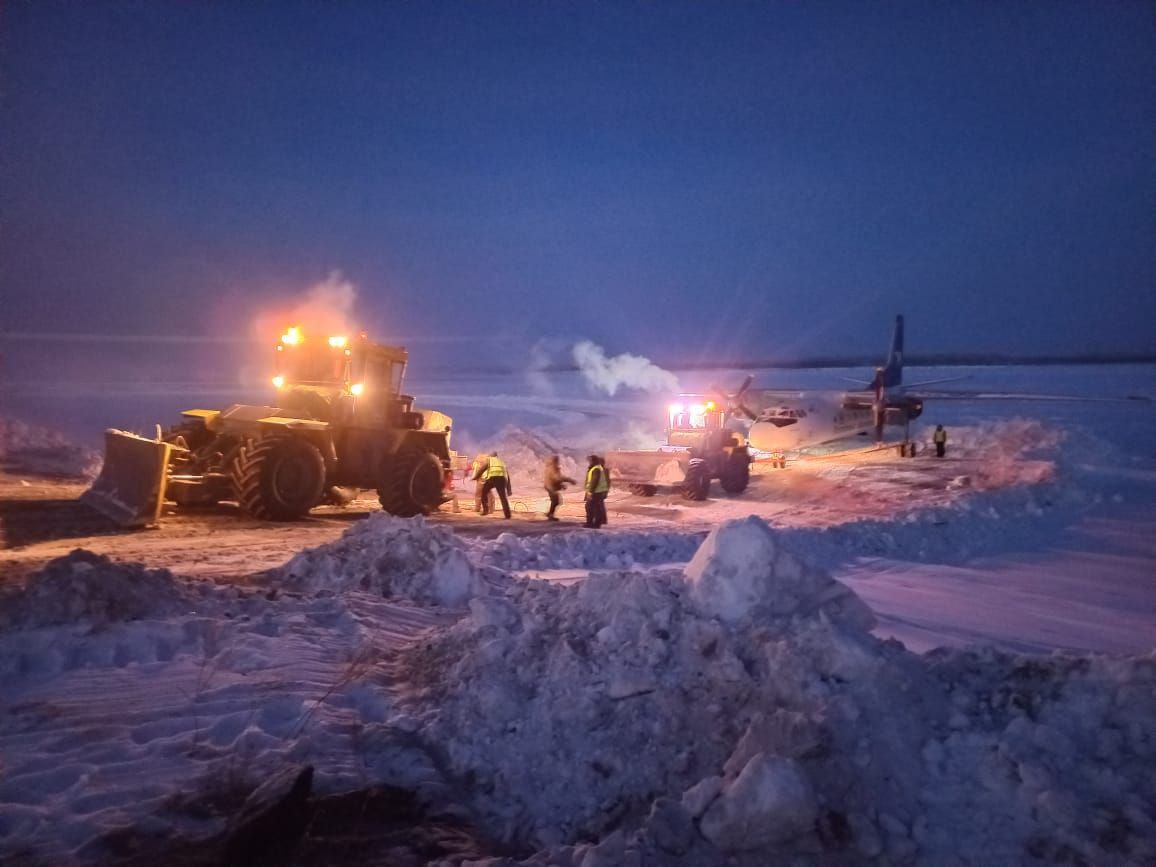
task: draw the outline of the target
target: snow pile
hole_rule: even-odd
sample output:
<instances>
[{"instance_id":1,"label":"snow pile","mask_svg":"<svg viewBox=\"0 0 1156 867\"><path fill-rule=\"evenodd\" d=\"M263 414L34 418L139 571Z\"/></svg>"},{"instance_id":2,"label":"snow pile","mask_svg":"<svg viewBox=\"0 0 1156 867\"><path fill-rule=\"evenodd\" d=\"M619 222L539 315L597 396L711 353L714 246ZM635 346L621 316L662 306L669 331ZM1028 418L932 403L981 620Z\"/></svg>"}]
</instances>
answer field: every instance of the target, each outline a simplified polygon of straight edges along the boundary
<instances>
[{"instance_id":1,"label":"snow pile","mask_svg":"<svg viewBox=\"0 0 1156 867\"><path fill-rule=\"evenodd\" d=\"M97 626L123 621L166 617L186 611L193 605L190 596L166 569L150 570L136 563L122 564L83 549L76 549L66 556L51 561L41 570L33 574L22 589L0 598L0 630L34 628L51 625L87 622Z\"/></svg>"},{"instance_id":2,"label":"snow pile","mask_svg":"<svg viewBox=\"0 0 1156 867\"><path fill-rule=\"evenodd\" d=\"M688 561L704 539L706 533L642 532L609 532L595 533L575 531L535 536L518 536L512 533L503 533L494 540L480 540L472 543L473 556L482 563L509 571L558 568L627 569L636 564L654 564Z\"/></svg>"},{"instance_id":3,"label":"snow pile","mask_svg":"<svg viewBox=\"0 0 1156 867\"><path fill-rule=\"evenodd\" d=\"M95 479L99 472L102 458L97 452L71 442L60 433L15 420L0 418L0 467L11 473L25 473L38 475L82 478L88 480Z\"/></svg>"},{"instance_id":4,"label":"snow pile","mask_svg":"<svg viewBox=\"0 0 1156 867\"><path fill-rule=\"evenodd\" d=\"M507 596L471 600L469 617L407 659L413 680L427 686L424 731L445 750L454 772L477 780L477 807L495 832L508 839L554 843L601 832L648 806L655 792L681 791L720 769L755 712L751 699L760 686L760 644L802 622L839 622L830 629L856 634L870 625L871 615L849 590L776 550L769 530L759 521L736 521L714 531L689 574L597 573L573 588L528 581L512 585ZM736 632L715 617L710 594L717 589L731 599L750 598L752 608L742 615L735 604L727 609L748 626ZM749 556L740 563L723 550L745 545Z\"/></svg>"},{"instance_id":5,"label":"snow pile","mask_svg":"<svg viewBox=\"0 0 1156 867\"><path fill-rule=\"evenodd\" d=\"M560 464L563 474L580 481L586 465L584 457L573 447L572 443L543 430L532 430L508 424L496 435L471 454L478 452L487 455L496 451L509 470L514 491L520 495L532 493L543 493L543 473L546 459L555 454L560 455Z\"/></svg>"},{"instance_id":6,"label":"snow pile","mask_svg":"<svg viewBox=\"0 0 1156 867\"><path fill-rule=\"evenodd\" d=\"M1028 418L1014 418L952 429L949 433L949 455L967 458L977 458L971 477L964 486L985 489L1005 488L1015 485L1029 485L1045 483L1054 479L1054 460L1059 454L1065 435L1062 429ZM932 451L931 429L927 429L925 451ZM1045 460L1032 461L1031 457Z\"/></svg>"},{"instance_id":7,"label":"snow pile","mask_svg":"<svg viewBox=\"0 0 1156 867\"><path fill-rule=\"evenodd\" d=\"M402 716L440 751L491 834L545 849L531 863L588 864L653 863L1031 863L1141 863L1156 857L1156 742L1146 721L1156 717L1156 655L1128 660L1020 657L943 651L925 658L866 633L871 617L854 594L789 554L775 532L750 519L727 523L710 535L683 575L604 573L570 587L531 581L513 583L506 595L474 598L467 617L402 660L415 687Z\"/></svg>"},{"instance_id":8,"label":"snow pile","mask_svg":"<svg viewBox=\"0 0 1156 867\"><path fill-rule=\"evenodd\" d=\"M921 751L924 774L919 800L928 812L921 845L928 851L945 851L964 840L970 844L960 852L974 862L1002 860L997 852L1017 853L1025 863L1139 864L1156 862L1156 740L1150 725L1156 714L1156 654L1130 659L1054 655L1044 659L984 651L935 652L932 667L948 698L949 720L930 734Z\"/></svg>"},{"instance_id":9,"label":"snow pile","mask_svg":"<svg viewBox=\"0 0 1156 867\"><path fill-rule=\"evenodd\" d=\"M603 455L614 449L626 448L653 449L660 443L649 426L629 418L594 419L584 415L579 422L530 429L508 424L494 436L476 446L470 442L467 450L471 457L479 452L486 454L496 450L510 470L514 489L517 494L544 494L542 481L545 460L555 454L559 455L563 474L575 479L579 492L586 472L588 454L595 453Z\"/></svg>"},{"instance_id":10,"label":"snow pile","mask_svg":"<svg viewBox=\"0 0 1156 867\"><path fill-rule=\"evenodd\" d=\"M455 607L464 605L470 598L488 591L481 574L467 559L465 546L448 528L431 526L422 517L400 518L379 512L352 526L336 541L301 551L271 576L275 584L309 594L363 590L389 598L405 598L421 604Z\"/></svg>"}]
</instances>

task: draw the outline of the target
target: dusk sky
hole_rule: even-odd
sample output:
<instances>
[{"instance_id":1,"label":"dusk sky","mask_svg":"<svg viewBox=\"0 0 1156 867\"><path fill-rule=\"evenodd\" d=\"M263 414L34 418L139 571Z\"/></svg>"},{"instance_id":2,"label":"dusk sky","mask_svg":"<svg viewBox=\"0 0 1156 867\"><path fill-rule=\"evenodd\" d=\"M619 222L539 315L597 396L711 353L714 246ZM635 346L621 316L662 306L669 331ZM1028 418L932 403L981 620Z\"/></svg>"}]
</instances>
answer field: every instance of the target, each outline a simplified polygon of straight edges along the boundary
<instances>
[{"instance_id":1,"label":"dusk sky","mask_svg":"<svg viewBox=\"0 0 1156 867\"><path fill-rule=\"evenodd\" d=\"M371 331L407 338L503 337L520 354L538 337L583 338L665 360L883 351L894 313L909 317L909 351L1156 352L1156 4L1149 2L758 3L112 2L8 0L0 10L0 331L159 335L244 334L255 311L298 294L336 269L360 288L359 310ZM497 352L495 344L445 343L447 353L462 359Z\"/></svg>"}]
</instances>

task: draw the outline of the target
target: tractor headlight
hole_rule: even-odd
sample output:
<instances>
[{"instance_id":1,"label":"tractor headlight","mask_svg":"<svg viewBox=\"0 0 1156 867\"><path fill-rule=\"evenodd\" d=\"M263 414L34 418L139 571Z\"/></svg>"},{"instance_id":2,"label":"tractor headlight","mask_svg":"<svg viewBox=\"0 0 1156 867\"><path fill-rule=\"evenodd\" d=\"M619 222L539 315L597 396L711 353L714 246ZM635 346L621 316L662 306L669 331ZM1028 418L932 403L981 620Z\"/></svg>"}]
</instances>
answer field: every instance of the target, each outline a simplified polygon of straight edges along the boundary
<instances>
[{"instance_id":1,"label":"tractor headlight","mask_svg":"<svg viewBox=\"0 0 1156 867\"><path fill-rule=\"evenodd\" d=\"M354 396L359 396L363 394L364 388L364 383L356 383L350 386L350 393Z\"/></svg>"},{"instance_id":2,"label":"tractor headlight","mask_svg":"<svg viewBox=\"0 0 1156 867\"><path fill-rule=\"evenodd\" d=\"M280 389L285 385L285 377L281 375L277 375L272 378L272 383L276 389Z\"/></svg>"}]
</instances>

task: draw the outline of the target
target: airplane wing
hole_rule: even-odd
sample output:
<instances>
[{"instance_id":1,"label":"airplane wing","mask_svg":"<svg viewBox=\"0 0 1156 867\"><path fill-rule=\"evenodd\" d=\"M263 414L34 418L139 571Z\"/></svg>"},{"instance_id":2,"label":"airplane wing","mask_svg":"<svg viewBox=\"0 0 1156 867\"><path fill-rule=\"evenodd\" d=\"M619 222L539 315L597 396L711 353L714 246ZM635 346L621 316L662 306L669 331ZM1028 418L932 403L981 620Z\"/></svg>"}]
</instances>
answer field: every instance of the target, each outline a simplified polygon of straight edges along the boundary
<instances>
[{"instance_id":1,"label":"airplane wing","mask_svg":"<svg viewBox=\"0 0 1156 867\"><path fill-rule=\"evenodd\" d=\"M812 388L808 390L798 389L755 389L754 391L760 398L769 399L801 399L805 397L809 394L817 391L821 392L824 390Z\"/></svg>"},{"instance_id":2,"label":"airplane wing","mask_svg":"<svg viewBox=\"0 0 1156 867\"><path fill-rule=\"evenodd\" d=\"M1153 397L1143 395L1089 396L1040 393L981 391L946 391L928 390L916 392L905 391L905 396L921 400L948 401L1007 400L1073 402L1104 403L1136 402L1143 403L1153 403Z\"/></svg>"},{"instance_id":3,"label":"airplane wing","mask_svg":"<svg viewBox=\"0 0 1156 867\"><path fill-rule=\"evenodd\" d=\"M962 376L958 376L911 383L905 383L903 387L905 391L909 389L924 387L928 385L959 381L971 378L967 375Z\"/></svg>"}]
</instances>

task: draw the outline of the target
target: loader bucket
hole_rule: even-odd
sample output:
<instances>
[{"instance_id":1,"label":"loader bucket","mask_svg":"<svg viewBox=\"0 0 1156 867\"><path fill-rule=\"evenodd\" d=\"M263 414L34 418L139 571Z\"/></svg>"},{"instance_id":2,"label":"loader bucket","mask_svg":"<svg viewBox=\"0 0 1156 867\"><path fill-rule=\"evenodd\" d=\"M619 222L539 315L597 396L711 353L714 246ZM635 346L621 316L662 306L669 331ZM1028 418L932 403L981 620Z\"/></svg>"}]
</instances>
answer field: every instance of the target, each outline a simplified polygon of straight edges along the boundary
<instances>
[{"instance_id":1,"label":"loader bucket","mask_svg":"<svg viewBox=\"0 0 1156 867\"><path fill-rule=\"evenodd\" d=\"M613 451L606 454L606 461L613 479L628 484L651 485L660 486L681 484L685 476L688 457L685 452L643 451Z\"/></svg>"},{"instance_id":2,"label":"loader bucket","mask_svg":"<svg viewBox=\"0 0 1156 867\"><path fill-rule=\"evenodd\" d=\"M105 434L105 453L103 466L99 477L81 497L81 501L100 512L121 526L132 527L155 525L159 520L161 508L164 501L167 470L172 446L168 443L109 428Z\"/></svg>"}]
</instances>

